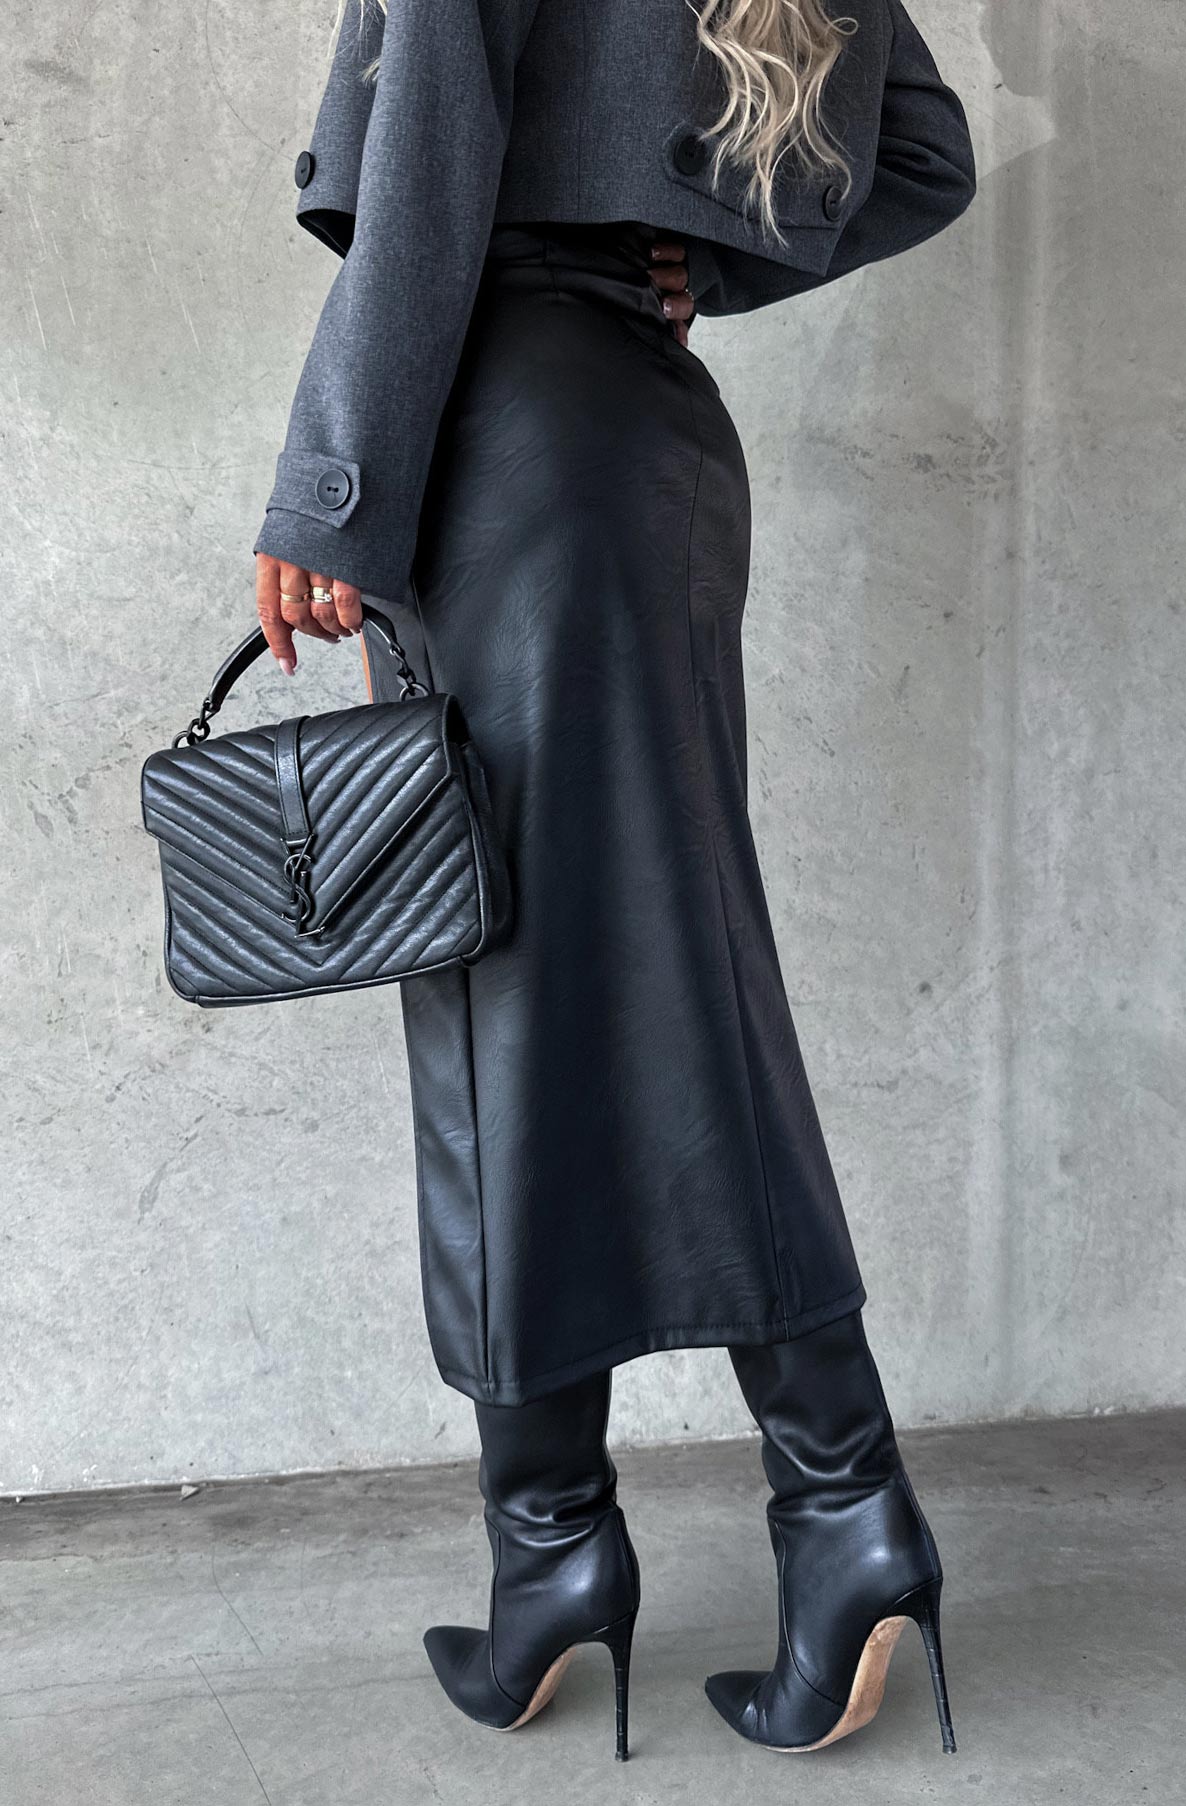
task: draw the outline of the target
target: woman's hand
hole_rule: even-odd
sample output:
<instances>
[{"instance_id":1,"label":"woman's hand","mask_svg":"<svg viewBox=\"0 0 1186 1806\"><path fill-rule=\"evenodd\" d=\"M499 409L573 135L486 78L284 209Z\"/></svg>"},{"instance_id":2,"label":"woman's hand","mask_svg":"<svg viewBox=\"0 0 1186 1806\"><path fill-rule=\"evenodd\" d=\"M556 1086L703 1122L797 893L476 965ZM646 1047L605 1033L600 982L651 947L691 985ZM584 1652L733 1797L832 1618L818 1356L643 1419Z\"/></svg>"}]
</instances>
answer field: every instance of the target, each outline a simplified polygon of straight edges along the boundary
<instances>
[{"instance_id":1,"label":"woman's hand","mask_svg":"<svg viewBox=\"0 0 1186 1806\"><path fill-rule=\"evenodd\" d=\"M679 243L661 241L652 246L650 274L653 285L663 297L663 311L672 322L674 334L680 344L686 347L688 343L688 329L695 312L695 301L688 289L688 275L685 248Z\"/></svg>"},{"instance_id":2,"label":"woman's hand","mask_svg":"<svg viewBox=\"0 0 1186 1806\"><path fill-rule=\"evenodd\" d=\"M258 613L269 648L287 675L295 673L297 658L293 635L299 632L333 643L359 633L363 622L361 592L357 588L317 573L312 573L260 552L256 556L256 596Z\"/></svg>"},{"instance_id":3,"label":"woman's hand","mask_svg":"<svg viewBox=\"0 0 1186 1806\"><path fill-rule=\"evenodd\" d=\"M363 622L361 592L355 587L261 553L256 555L256 598L259 617L270 651L287 675L294 674L297 662L294 634L301 633L332 643L359 633ZM695 312L695 302L688 290L688 273L682 244L661 240L652 247L649 269L652 284L663 298L663 309L681 346L688 344L688 329Z\"/></svg>"}]
</instances>

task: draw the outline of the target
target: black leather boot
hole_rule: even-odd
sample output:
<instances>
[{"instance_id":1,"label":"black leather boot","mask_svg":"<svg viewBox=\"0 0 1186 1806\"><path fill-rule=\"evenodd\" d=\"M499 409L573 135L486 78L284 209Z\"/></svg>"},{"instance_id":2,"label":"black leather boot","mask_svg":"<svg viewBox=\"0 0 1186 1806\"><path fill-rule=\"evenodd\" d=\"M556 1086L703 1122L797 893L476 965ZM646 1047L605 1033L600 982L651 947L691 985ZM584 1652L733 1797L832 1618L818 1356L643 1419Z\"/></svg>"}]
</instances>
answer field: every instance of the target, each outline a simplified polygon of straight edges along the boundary
<instances>
[{"instance_id":1,"label":"black leather boot","mask_svg":"<svg viewBox=\"0 0 1186 1806\"><path fill-rule=\"evenodd\" d=\"M577 1644L601 1641L610 1648L615 1667L618 1759L627 1759L627 1694L630 1645L639 1602L638 1565L615 1494L616 1470L605 1443L612 1374L607 1371L522 1406L475 1405L482 1450L479 1476L494 1564L488 1630L438 1625L425 1632L424 1643L435 1672L451 1701L470 1717L493 1728L515 1729L547 1704Z\"/></svg>"},{"instance_id":2,"label":"black leather boot","mask_svg":"<svg viewBox=\"0 0 1186 1806\"><path fill-rule=\"evenodd\" d=\"M820 1748L869 1722L880 1705L889 1657L908 1618L919 1624L926 1645L946 1752L955 1749L944 1680L939 1632L939 1595L943 1577L938 1552L901 1461L881 1383L858 1311L801 1337L772 1347L733 1347L729 1352L747 1403L762 1432L762 1459L773 1493L767 1520L779 1570L780 1632L777 1660L771 1672L723 1672L709 1677L705 1688L714 1706L740 1734L766 1747L787 1751Z\"/></svg>"}]
</instances>

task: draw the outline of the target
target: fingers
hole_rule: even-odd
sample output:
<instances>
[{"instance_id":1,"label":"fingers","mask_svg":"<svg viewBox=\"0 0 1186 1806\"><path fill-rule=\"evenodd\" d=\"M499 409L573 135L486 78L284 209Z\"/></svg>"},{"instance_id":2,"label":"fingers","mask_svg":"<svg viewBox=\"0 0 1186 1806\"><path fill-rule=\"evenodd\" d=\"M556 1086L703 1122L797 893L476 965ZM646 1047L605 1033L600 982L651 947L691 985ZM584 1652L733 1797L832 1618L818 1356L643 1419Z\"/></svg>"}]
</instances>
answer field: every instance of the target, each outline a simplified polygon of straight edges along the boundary
<instances>
[{"instance_id":1,"label":"fingers","mask_svg":"<svg viewBox=\"0 0 1186 1806\"><path fill-rule=\"evenodd\" d=\"M361 592L358 588L335 580L333 587L339 622L343 628L354 634L360 633L363 625L363 609Z\"/></svg>"},{"instance_id":2,"label":"fingers","mask_svg":"<svg viewBox=\"0 0 1186 1806\"><path fill-rule=\"evenodd\" d=\"M688 289L688 273L685 248L682 244L670 241L660 241L652 247L649 274L653 286L662 298L662 307L664 314L672 324L673 333L679 343L686 347L688 340L688 327L695 314L695 301Z\"/></svg>"},{"instance_id":3,"label":"fingers","mask_svg":"<svg viewBox=\"0 0 1186 1806\"><path fill-rule=\"evenodd\" d=\"M311 601L311 578L303 568L281 561L279 566L280 611L284 620L293 630L330 643L337 643L340 634L323 626L314 613Z\"/></svg>"},{"instance_id":4,"label":"fingers","mask_svg":"<svg viewBox=\"0 0 1186 1806\"><path fill-rule=\"evenodd\" d=\"M264 554L256 554L256 598L258 615L270 650L288 676L295 671L297 659L293 635L298 632L335 644L342 637L359 633L363 623L362 597L357 588ZM329 592L325 598L313 599L313 589Z\"/></svg>"},{"instance_id":5,"label":"fingers","mask_svg":"<svg viewBox=\"0 0 1186 1806\"><path fill-rule=\"evenodd\" d=\"M296 667L296 654L290 626L284 621L281 610L280 589L280 563L273 557L261 553L256 555L256 602L261 625L271 652L287 675L292 675Z\"/></svg>"},{"instance_id":6,"label":"fingers","mask_svg":"<svg viewBox=\"0 0 1186 1806\"><path fill-rule=\"evenodd\" d=\"M687 266L681 261L673 263L655 262L650 267L650 275L653 286L663 292L678 293L686 291L688 280Z\"/></svg>"},{"instance_id":7,"label":"fingers","mask_svg":"<svg viewBox=\"0 0 1186 1806\"><path fill-rule=\"evenodd\" d=\"M687 323L692 319L695 311L695 300L686 290L684 293L665 295L662 302L662 308L665 316L672 320Z\"/></svg>"},{"instance_id":8,"label":"fingers","mask_svg":"<svg viewBox=\"0 0 1186 1806\"><path fill-rule=\"evenodd\" d=\"M652 248L651 253L652 263L669 263L684 264L686 255L685 248L681 243L673 241L657 241Z\"/></svg>"},{"instance_id":9,"label":"fingers","mask_svg":"<svg viewBox=\"0 0 1186 1806\"><path fill-rule=\"evenodd\" d=\"M314 590L328 592L330 599L315 597L311 605L314 618L326 631L336 637L353 635L361 630L363 619L361 593L357 588L316 573L311 573L310 582Z\"/></svg>"}]
</instances>

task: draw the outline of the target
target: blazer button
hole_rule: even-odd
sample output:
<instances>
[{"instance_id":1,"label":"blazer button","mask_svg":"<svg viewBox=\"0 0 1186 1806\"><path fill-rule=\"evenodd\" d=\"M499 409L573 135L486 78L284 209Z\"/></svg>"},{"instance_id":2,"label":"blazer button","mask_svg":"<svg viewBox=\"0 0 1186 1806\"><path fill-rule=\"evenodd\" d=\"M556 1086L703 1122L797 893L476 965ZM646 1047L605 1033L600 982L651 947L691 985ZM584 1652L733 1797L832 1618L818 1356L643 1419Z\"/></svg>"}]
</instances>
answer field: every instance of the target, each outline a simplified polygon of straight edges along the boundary
<instances>
[{"instance_id":1,"label":"blazer button","mask_svg":"<svg viewBox=\"0 0 1186 1806\"><path fill-rule=\"evenodd\" d=\"M305 150L300 153L296 161L294 174L296 185L303 190L312 180L315 168L315 159L311 151Z\"/></svg>"},{"instance_id":2,"label":"blazer button","mask_svg":"<svg viewBox=\"0 0 1186 1806\"><path fill-rule=\"evenodd\" d=\"M315 491L318 502L324 507L331 510L340 507L348 500L350 493L350 479L346 472L336 467L330 467L323 471L317 479Z\"/></svg>"},{"instance_id":3,"label":"blazer button","mask_svg":"<svg viewBox=\"0 0 1186 1806\"><path fill-rule=\"evenodd\" d=\"M839 185L830 185L823 197L823 210L829 220L836 220L842 211L843 203L843 191Z\"/></svg>"},{"instance_id":4,"label":"blazer button","mask_svg":"<svg viewBox=\"0 0 1186 1806\"><path fill-rule=\"evenodd\" d=\"M696 134L690 133L680 139L674 148L673 159L676 168L681 174L692 176L701 172L708 160L708 149L702 138Z\"/></svg>"}]
</instances>

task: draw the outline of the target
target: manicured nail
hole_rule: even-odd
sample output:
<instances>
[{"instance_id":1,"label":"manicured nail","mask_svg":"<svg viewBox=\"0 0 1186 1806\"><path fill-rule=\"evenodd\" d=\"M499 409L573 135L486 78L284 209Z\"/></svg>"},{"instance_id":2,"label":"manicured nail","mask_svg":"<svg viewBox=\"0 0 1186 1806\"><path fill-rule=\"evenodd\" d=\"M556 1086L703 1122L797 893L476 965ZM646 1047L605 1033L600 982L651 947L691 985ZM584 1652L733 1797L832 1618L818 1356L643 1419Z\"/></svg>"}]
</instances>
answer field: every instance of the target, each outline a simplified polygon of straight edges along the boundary
<instances>
[{"instance_id":1,"label":"manicured nail","mask_svg":"<svg viewBox=\"0 0 1186 1806\"><path fill-rule=\"evenodd\" d=\"M296 660L285 657L279 661L281 669L285 675L290 677L295 674L296 664Z\"/></svg>"}]
</instances>

